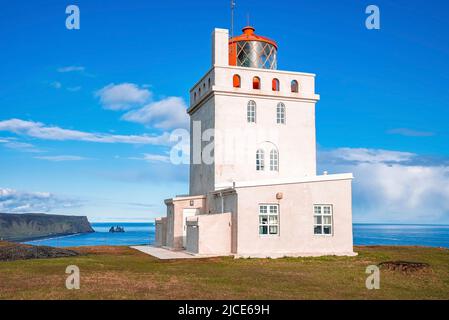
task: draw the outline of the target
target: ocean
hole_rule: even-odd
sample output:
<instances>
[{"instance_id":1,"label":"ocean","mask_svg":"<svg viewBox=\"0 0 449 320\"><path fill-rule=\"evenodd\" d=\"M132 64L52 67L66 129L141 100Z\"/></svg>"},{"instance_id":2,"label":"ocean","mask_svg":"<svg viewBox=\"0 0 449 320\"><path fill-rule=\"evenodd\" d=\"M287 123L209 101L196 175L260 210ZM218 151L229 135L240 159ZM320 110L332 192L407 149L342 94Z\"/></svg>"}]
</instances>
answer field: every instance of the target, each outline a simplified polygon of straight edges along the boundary
<instances>
[{"instance_id":1,"label":"ocean","mask_svg":"<svg viewBox=\"0 0 449 320\"><path fill-rule=\"evenodd\" d=\"M390 224L353 224L354 245L412 245L438 247L444 247L449 248L449 225L412 225ZM91 246L108 245L114 246L123 245L146 245L154 243L155 239L155 227L154 223L91 223L96 233L75 235L25 242L28 244L61 247ZM120 226L125 228L125 233L109 233L110 226Z\"/></svg>"}]
</instances>

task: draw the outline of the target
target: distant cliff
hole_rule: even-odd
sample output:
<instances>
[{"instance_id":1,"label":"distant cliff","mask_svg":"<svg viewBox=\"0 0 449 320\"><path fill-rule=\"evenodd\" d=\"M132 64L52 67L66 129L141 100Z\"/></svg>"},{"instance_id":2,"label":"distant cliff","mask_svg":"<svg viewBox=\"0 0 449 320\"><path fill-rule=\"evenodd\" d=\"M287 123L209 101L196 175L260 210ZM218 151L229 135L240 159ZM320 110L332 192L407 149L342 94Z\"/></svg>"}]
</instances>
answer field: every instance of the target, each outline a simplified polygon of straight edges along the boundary
<instances>
[{"instance_id":1,"label":"distant cliff","mask_svg":"<svg viewBox=\"0 0 449 320\"><path fill-rule=\"evenodd\" d=\"M67 235L82 233L89 233L94 232L87 218L88 217L76 216L53 215L47 214L35 214L31 213L27 214L12 214L0 213L0 240L18 241L22 241L56 236Z\"/></svg>"}]
</instances>

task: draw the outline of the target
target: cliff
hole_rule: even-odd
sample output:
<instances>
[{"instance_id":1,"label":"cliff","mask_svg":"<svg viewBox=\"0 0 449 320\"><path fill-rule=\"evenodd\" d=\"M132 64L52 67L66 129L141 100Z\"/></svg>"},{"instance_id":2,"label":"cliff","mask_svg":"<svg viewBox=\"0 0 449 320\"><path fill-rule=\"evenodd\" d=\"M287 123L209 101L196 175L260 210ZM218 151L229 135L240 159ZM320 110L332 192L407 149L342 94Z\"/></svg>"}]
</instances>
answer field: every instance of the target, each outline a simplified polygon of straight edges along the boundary
<instances>
[{"instance_id":1,"label":"cliff","mask_svg":"<svg viewBox=\"0 0 449 320\"><path fill-rule=\"evenodd\" d=\"M23 241L41 238L75 234L82 233L89 233L94 232L87 218L88 217L76 216L70 216L43 214L35 214L31 213L27 214L12 214L0 213L0 240L19 241Z\"/></svg>"}]
</instances>

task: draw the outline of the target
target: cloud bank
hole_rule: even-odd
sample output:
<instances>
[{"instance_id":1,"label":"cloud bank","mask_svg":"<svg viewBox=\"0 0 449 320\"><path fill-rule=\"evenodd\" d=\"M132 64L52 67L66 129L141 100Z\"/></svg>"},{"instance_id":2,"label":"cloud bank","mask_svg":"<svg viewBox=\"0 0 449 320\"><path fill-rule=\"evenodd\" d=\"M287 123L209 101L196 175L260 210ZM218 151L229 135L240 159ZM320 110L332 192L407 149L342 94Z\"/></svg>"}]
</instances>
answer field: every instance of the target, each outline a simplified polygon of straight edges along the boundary
<instances>
[{"instance_id":1,"label":"cloud bank","mask_svg":"<svg viewBox=\"0 0 449 320\"><path fill-rule=\"evenodd\" d=\"M11 189L4 188L0 188L0 212L5 213L44 213L49 212L55 209L75 208L80 207L81 201L62 197L46 192L23 192Z\"/></svg>"},{"instance_id":2,"label":"cloud bank","mask_svg":"<svg viewBox=\"0 0 449 320\"><path fill-rule=\"evenodd\" d=\"M146 88L132 83L123 83L121 84L110 84L103 88L97 91L95 95L100 99L100 102L104 109L119 111L128 111L120 118L123 120L141 124L159 129L189 128L189 118L186 111L187 106L183 99L179 97L167 97L157 101L152 101L153 93Z\"/></svg>"},{"instance_id":3,"label":"cloud bank","mask_svg":"<svg viewBox=\"0 0 449 320\"><path fill-rule=\"evenodd\" d=\"M147 102L151 98L152 94L148 89L139 87L138 85L131 83L123 83L118 85L110 84L98 91L94 94L100 99L100 102L105 109L114 110L128 110L134 107L139 106Z\"/></svg>"},{"instance_id":4,"label":"cloud bank","mask_svg":"<svg viewBox=\"0 0 449 320\"><path fill-rule=\"evenodd\" d=\"M412 153L377 149L355 148L340 148L332 150L320 150L318 154L320 171L325 170L332 172L353 172L355 177L353 186L354 216L354 221L365 222L416 223L449 223L449 163L447 159L433 159Z\"/></svg>"},{"instance_id":5,"label":"cloud bank","mask_svg":"<svg viewBox=\"0 0 449 320\"><path fill-rule=\"evenodd\" d=\"M127 121L139 123L161 129L182 128L189 128L189 118L186 111L187 107L183 99L178 97L168 97L168 98L155 102L149 104L139 109L130 111L122 116L122 119Z\"/></svg>"},{"instance_id":6,"label":"cloud bank","mask_svg":"<svg viewBox=\"0 0 449 320\"><path fill-rule=\"evenodd\" d=\"M65 129L54 126L48 126L40 122L26 121L19 119L9 119L11 120L0 121L0 131L4 131L30 137L47 140L62 141L79 141L103 143L145 144L152 145L170 145L170 133L165 133L157 136L143 135L117 135L101 133L92 133L68 129Z\"/></svg>"}]
</instances>

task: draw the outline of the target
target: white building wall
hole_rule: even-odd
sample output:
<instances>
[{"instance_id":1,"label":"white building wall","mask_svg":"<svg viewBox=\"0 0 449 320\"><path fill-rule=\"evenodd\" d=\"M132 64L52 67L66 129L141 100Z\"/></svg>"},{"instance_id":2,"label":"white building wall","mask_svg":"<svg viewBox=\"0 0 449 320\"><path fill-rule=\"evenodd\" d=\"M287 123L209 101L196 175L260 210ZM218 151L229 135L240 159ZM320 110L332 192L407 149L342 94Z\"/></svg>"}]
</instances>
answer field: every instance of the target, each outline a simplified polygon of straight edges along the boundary
<instances>
[{"instance_id":1,"label":"white building wall","mask_svg":"<svg viewBox=\"0 0 449 320\"><path fill-rule=\"evenodd\" d=\"M297 256L340 255L354 255L353 249L351 191L351 177L340 180L333 180L291 184L271 185L237 188L238 200L238 222L237 255L244 257L268 257ZM259 204L279 204L279 235L259 235ZM314 205L331 205L333 209L333 235L314 235ZM282 193L282 199L277 199L277 193Z\"/></svg>"},{"instance_id":2,"label":"white building wall","mask_svg":"<svg viewBox=\"0 0 449 320\"><path fill-rule=\"evenodd\" d=\"M215 177L214 173L215 169L214 163L208 164L202 161L202 152L209 143L215 144L212 138L211 142L202 141L202 137L205 130L212 129L215 127L215 104L213 96L210 96L201 102L201 107L191 114L190 119L191 134L190 149L190 195L203 195L214 189ZM201 146L199 149L193 146L195 138L198 142L198 138ZM199 133L195 134L192 132L194 127L200 128Z\"/></svg>"},{"instance_id":3,"label":"white building wall","mask_svg":"<svg viewBox=\"0 0 449 320\"><path fill-rule=\"evenodd\" d=\"M215 183L221 183L235 181L248 181L265 179L312 176L316 175L315 122L315 107L314 103L276 98L245 95L227 95L218 93L215 98L215 126L216 130L215 143ZM256 123L247 123L247 105L250 100L256 101L257 107ZM284 103L286 110L286 124L276 124L276 109L279 102ZM265 151L265 171L256 171L256 152L259 148ZM279 158L279 171L270 171L270 151L274 149L278 150Z\"/></svg>"}]
</instances>

